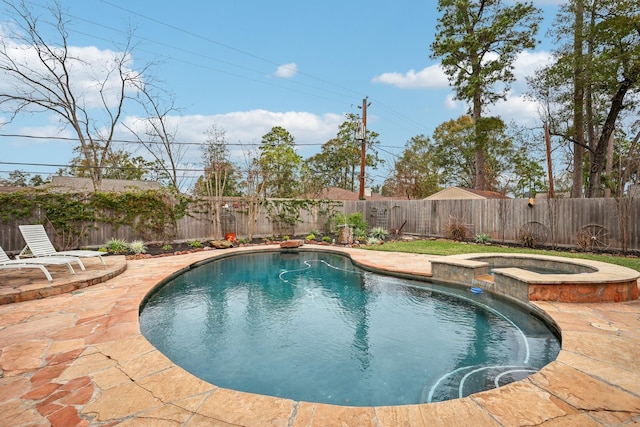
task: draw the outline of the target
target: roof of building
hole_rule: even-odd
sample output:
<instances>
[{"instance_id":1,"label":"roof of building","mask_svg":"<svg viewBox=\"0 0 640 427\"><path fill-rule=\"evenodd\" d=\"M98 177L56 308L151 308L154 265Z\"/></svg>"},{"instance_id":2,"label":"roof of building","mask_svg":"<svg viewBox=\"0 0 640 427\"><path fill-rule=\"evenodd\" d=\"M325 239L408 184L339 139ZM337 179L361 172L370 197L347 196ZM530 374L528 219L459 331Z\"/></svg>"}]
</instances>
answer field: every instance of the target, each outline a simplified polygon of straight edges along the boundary
<instances>
[{"instance_id":1,"label":"roof of building","mask_svg":"<svg viewBox=\"0 0 640 427\"><path fill-rule=\"evenodd\" d=\"M334 187L330 187L325 189L318 195L313 196L309 196L309 198L318 199L336 200L351 201L355 201L359 200L359 193L340 188ZM371 192L370 190L365 192L365 200L392 200L395 198L383 196L377 193Z\"/></svg>"},{"instance_id":2,"label":"roof of building","mask_svg":"<svg viewBox=\"0 0 640 427\"><path fill-rule=\"evenodd\" d=\"M53 176L51 182L38 187L45 188L55 191L62 192L90 192L94 191L93 183L90 178L66 177L60 176ZM159 190L163 188L160 183L153 181L129 180L103 179L101 185L101 190L109 192L124 192L131 189L150 190Z\"/></svg>"},{"instance_id":3,"label":"roof of building","mask_svg":"<svg viewBox=\"0 0 640 427\"><path fill-rule=\"evenodd\" d=\"M449 187L431 195L425 198L425 200L437 200L460 199L504 199L509 198L505 195L497 192L471 189L467 188L457 187Z\"/></svg>"}]
</instances>

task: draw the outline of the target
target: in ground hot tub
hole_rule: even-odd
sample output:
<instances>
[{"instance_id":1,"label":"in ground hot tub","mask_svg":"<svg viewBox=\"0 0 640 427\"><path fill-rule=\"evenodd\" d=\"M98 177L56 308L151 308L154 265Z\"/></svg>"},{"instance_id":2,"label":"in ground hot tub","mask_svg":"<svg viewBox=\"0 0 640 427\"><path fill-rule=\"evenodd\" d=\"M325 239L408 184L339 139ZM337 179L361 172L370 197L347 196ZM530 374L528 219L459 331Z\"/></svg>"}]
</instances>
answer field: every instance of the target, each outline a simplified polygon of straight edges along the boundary
<instances>
[{"instance_id":1,"label":"in ground hot tub","mask_svg":"<svg viewBox=\"0 0 640 427\"><path fill-rule=\"evenodd\" d=\"M440 281L477 287L523 301L594 302L620 302L638 299L638 280L640 273L629 268L591 260L524 254L493 254L469 254L449 256L431 260L433 278Z\"/></svg>"}]
</instances>

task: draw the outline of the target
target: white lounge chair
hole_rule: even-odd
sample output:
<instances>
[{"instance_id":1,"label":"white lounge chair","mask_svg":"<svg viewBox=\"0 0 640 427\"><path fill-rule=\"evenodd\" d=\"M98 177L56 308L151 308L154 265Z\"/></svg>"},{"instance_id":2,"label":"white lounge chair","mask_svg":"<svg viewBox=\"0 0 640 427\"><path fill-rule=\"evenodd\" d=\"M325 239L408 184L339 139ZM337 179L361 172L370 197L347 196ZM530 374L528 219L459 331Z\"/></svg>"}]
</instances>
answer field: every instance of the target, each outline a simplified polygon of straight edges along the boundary
<instances>
[{"instance_id":1,"label":"white lounge chair","mask_svg":"<svg viewBox=\"0 0 640 427\"><path fill-rule=\"evenodd\" d=\"M87 250L56 251L42 224L37 225L20 225L19 228L27 245L17 258L22 258L27 250L35 257L66 256L70 256L78 258L87 257L98 257L104 266L106 265L102 256L103 252ZM78 261L84 271L84 266L80 260Z\"/></svg>"},{"instance_id":2,"label":"white lounge chair","mask_svg":"<svg viewBox=\"0 0 640 427\"><path fill-rule=\"evenodd\" d=\"M11 260L0 246L0 269L11 269L34 268L39 268L46 276L49 282L53 281L52 277L49 271L47 270L46 265L66 265L72 274L76 274L70 263L74 261L74 258L68 257L57 257L35 258Z\"/></svg>"}]
</instances>

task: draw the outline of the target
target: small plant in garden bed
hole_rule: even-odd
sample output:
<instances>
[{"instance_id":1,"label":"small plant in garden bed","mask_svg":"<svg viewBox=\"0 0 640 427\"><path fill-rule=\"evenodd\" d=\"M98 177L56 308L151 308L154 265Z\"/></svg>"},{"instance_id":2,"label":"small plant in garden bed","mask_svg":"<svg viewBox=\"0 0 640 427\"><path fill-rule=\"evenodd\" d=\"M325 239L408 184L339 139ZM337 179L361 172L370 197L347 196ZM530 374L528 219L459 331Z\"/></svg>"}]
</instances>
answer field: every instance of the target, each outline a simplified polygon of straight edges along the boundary
<instances>
[{"instance_id":1,"label":"small plant in garden bed","mask_svg":"<svg viewBox=\"0 0 640 427\"><path fill-rule=\"evenodd\" d=\"M479 244L486 244L490 242L491 240L491 238L489 234L484 233L480 233L475 235L475 242Z\"/></svg>"},{"instance_id":2,"label":"small plant in garden bed","mask_svg":"<svg viewBox=\"0 0 640 427\"><path fill-rule=\"evenodd\" d=\"M129 251L137 255L141 254L146 253L147 249L147 248L143 241L141 240L137 240L130 242L128 245Z\"/></svg>"},{"instance_id":3,"label":"small plant in garden bed","mask_svg":"<svg viewBox=\"0 0 640 427\"><path fill-rule=\"evenodd\" d=\"M169 244L165 244L161 247L163 251L169 251L173 250L173 246Z\"/></svg>"},{"instance_id":4,"label":"small plant in garden bed","mask_svg":"<svg viewBox=\"0 0 640 427\"><path fill-rule=\"evenodd\" d=\"M106 242L106 247L108 252L115 254L122 254L127 252L129 248L127 243L125 239L112 238Z\"/></svg>"},{"instance_id":5,"label":"small plant in garden bed","mask_svg":"<svg viewBox=\"0 0 640 427\"><path fill-rule=\"evenodd\" d=\"M389 233L385 228L381 227L375 227L370 230L369 236L372 238L378 239L379 240L383 240L387 237Z\"/></svg>"},{"instance_id":6,"label":"small plant in garden bed","mask_svg":"<svg viewBox=\"0 0 640 427\"><path fill-rule=\"evenodd\" d=\"M202 248L202 242L201 242L198 240L191 240L187 242L187 245L191 248L195 249L200 248Z\"/></svg>"},{"instance_id":7,"label":"small plant in garden bed","mask_svg":"<svg viewBox=\"0 0 640 427\"><path fill-rule=\"evenodd\" d=\"M448 225L445 231L448 238L449 238L455 241L465 241L470 232L470 226L463 222L463 219L455 216L450 216Z\"/></svg>"},{"instance_id":8,"label":"small plant in garden bed","mask_svg":"<svg viewBox=\"0 0 640 427\"><path fill-rule=\"evenodd\" d=\"M371 236L372 237L369 237L367 241L367 245L377 245L381 243L382 242L379 238Z\"/></svg>"},{"instance_id":9,"label":"small plant in garden bed","mask_svg":"<svg viewBox=\"0 0 640 427\"><path fill-rule=\"evenodd\" d=\"M312 241L316 239L316 235L312 233L311 233L306 236L305 235L305 240L310 241Z\"/></svg>"}]
</instances>

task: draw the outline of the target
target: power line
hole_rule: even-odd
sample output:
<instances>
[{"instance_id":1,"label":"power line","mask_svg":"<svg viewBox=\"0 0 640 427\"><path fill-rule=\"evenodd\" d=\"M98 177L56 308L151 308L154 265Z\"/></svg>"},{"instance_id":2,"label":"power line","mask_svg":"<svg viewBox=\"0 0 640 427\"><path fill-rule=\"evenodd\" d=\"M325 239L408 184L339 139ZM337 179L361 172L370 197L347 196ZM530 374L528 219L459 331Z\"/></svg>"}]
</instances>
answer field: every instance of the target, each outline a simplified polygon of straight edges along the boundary
<instances>
[{"instance_id":1,"label":"power line","mask_svg":"<svg viewBox=\"0 0 640 427\"><path fill-rule=\"evenodd\" d=\"M103 3L150 21L202 40L225 48L272 65L280 66L280 64L272 60L215 40L209 38L196 33L151 17L147 15L114 4L106 0L99 0ZM371 98L383 108L420 130L424 130L424 125L395 110L377 99ZM298 74L308 77L312 79L362 97L363 95L357 91L316 76L298 70ZM221 60L197 53L187 51L192 54L206 59L210 59L254 72L261 72L256 70L226 61ZM183 48L179 48L152 40L140 37L140 39L149 41L153 43L170 47L179 51L185 51ZM311 87L320 90L320 89L301 82L291 81L293 83ZM78 18L96 25L103 26L102 24L94 23L83 18ZM333 93L340 96L348 96L341 93ZM234 75L234 74L218 70L224 73ZM267 84L267 82L259 81L260 83ZM108 27L114 31L121 31ZM237 77L245 78L246 77L235 75ZM192 65L201 66L197 64Z\"/></svg>"},{"instance_id":2,"label":"power line","mask_svg":"<svg viewBox=\"0 0 640 427\"><path fill-rule=\"evenodd\" d=\"M56 167L65 168L94 169L121 170L142 170L156 172L164 171L165 169L158 167L157 168L151 167L147 167L141 168L129 166L95 166L83 165L79 166L58 164L38 163L14 162L8 162L0 161L0 164L5 165L28 166ZM198 169L184 168L175 168L174 170L178 172L203 172L205 168Z\"/></svg>"},{"instance_id":3,"label":"power line","mask_svg":"<svg viewBox=\"0 0 640 427\"><path fill-rule=\"evenodd\" d=\"M252 53L209 38L185 29L151 17L147 15L140 13L112 3L106 0L99 0L103 3L131 14L138 16L142 18L183 33L202 40L225 48L244 55L278 67L282 65L279 63ZM304 72L297 72L300 74L321 82L341 89L359 96L363 96L363 95L354 90Z\"/></svg>"},{"instance_id":4,"label":"power line","mask_svg":"<svg viewBox=\"0 0 640 427\"><path fill-rule=\"evenodd\" d=\"M78 138L73 137L53 136L32 135L18 134L8 134L0 133L0 137L33 139L40 140L55 140L79 142ZM112 142L131 144L165 145L165 142L159 141L145 141L135 140L111 139ZM205 142L187 142L171 141L169 145L181 145L204 146L209 144ZM227 142L223 145L236 146L260 146L262 143L249 143L239 142L235 143ZM322 145L325 143L297 143L296 141L295 146L315 146Z\"/></svg>"},{"instance_id":5,"label":"power line","mask_svg":"<svg viewBox=\"0 0 640 427\"><path fill-rule=\"evenodd\" d=\"M19 138L39 140L55 140L75 142L79 142L79 139L74 137L54 136L33 135L19 134L10 134L0 133L0 137L11 138ZM135 140L113 139L110 141L113 142L127 144L134 144L164 145L166 142L158 141L145 141ZM185 142L173 141L168 144L171 145L204 146L210 145L206 142ZM262 142L249 143L239 142L235 143L227 142L223 145L232 146L238 146L242 147L247 146L261 146ZM296 142L294 146L322 146L327 143L300 143ZM397 148L399 147L388 145L380 145L380 144L375 147Z\"/></svg>"}]
</instances>

